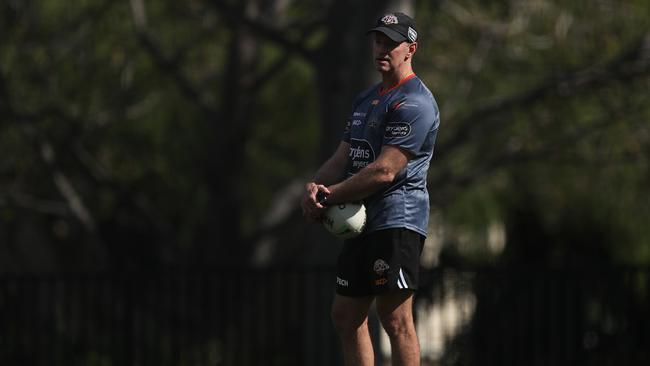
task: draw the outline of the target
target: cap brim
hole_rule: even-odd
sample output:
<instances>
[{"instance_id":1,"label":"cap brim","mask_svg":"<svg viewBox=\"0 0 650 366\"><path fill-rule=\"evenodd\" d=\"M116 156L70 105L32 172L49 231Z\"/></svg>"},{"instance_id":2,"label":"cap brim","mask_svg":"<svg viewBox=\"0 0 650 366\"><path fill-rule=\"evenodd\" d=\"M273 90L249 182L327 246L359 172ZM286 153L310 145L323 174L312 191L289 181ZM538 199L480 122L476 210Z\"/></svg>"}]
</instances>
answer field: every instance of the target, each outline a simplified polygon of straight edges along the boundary
<instances>
[{"instance_id":1,"label":"cap brim","mask_svg":"<svg viewBox=\"0 0 650 366\"><path fill-rule=\"evenodd\" d=\"M407 37L401 34L396 31L389 28L380 26L381 27L376 27L371 29L366 33L369 34L373 32L380 32L384 34L390 38L392 40L396 42L401 42L406 41L409 39Z\"/></svg>"}]
</instances>

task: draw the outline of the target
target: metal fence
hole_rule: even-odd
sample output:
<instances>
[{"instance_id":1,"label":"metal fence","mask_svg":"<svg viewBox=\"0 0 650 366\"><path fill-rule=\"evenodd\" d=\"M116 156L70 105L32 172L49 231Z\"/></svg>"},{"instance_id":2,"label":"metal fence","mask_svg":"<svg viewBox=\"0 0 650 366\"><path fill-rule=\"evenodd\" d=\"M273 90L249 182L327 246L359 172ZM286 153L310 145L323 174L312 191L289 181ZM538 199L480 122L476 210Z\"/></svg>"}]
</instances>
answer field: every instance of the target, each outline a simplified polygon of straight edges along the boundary
<instances>
[{"instance_id":1,"label":"metal fence","mask_svg":"<svg viewBox=\"0 0 650 366\"><path fill-rule=\"evenodd\" d=\"M82 275L0 276L0 366L54 365L175 365L342 365L338 341L329 320L329 310L333 294L333 273L330 269L310 270L180 270ZM422 272L423 286L417 297L415 312L424 365L646 365L650 357L650 315L650 271L646 269L591 270L474 270L437 269ZM371 327L375 335L378 365L390 358L388 343L375 322Z\"/></svg>"}]
</instances>

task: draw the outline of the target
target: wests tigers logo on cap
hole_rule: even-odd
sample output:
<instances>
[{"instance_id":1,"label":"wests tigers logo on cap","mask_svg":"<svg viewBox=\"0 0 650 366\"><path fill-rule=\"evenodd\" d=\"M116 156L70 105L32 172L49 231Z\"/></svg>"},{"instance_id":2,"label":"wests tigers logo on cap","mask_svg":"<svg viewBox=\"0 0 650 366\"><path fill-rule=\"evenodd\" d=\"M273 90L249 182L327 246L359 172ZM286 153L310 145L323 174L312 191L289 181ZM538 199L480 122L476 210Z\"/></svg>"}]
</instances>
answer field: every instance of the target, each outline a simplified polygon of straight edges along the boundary
<instances>
[{"instance_id":1,"label":"wests tigers logo on cap","mask_svg":"<svg viewBox=\"0 0 650 366\"><path fill-rule=\"evenodd\" d=\"M395 15L391 14L383 16L380 21L384 24L386 25L393 24L398 24L398 19Z\"/></svg>"}]
</instances>

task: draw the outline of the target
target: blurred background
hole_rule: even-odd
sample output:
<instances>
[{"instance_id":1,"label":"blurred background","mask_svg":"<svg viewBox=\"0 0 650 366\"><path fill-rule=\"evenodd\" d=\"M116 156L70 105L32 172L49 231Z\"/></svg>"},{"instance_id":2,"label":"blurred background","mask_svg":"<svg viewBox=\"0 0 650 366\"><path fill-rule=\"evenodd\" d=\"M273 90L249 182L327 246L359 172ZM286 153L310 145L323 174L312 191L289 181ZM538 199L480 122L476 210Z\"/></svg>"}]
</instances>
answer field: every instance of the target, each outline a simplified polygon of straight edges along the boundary
<instances>
[{"instance_id":1,"label":"blurred background","mask_svg":"<svg viewBox=\"0 0 650 366\"><path fill-rule=\"evenodd\" d=\"M367 30L384 11L405 11L416 18L421 36L413 67L437 98L441 111L441 126L428 180L431 199L430 232L422 259L422 283L415 309L424 365L646 365L650 357L650 120L650 3L645 0L410 1L270 0L106 1L0 0L0 365L342 365L338 342L329 320L334 264L341 244L319 226L303 221L297 204L305 182L336 147L354 95L379 80L372 66ZM373 318L377 365L389 365L390 348Z\"/></svg>"}]
</instances>

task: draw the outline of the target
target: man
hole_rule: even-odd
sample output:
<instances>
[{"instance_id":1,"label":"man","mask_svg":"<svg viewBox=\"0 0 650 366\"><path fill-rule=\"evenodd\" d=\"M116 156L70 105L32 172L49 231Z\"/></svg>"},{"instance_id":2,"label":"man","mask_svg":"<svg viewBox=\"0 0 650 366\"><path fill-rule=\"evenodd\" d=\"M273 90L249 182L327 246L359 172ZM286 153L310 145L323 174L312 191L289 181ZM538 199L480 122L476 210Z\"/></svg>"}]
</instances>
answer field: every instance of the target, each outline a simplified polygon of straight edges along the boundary
<instances>
[{"instance_id":1,"label":"man","mask_svg":"<svg viewBox=\"0 0 650 366\"><path fill-rule=\"evenodd\" d=\"M429 201L426 180L439 123L438 107L431 93L413 71L411 62L418 46L416 24L410 17L401 13L384 15L368 33L373 35L373 54L375 67L382 77L382 82L361 93L356 99L341 142L333 155L319 168L312 181L308 183L301 204L304 216L312 220L318 221L327 205L358 201L363 201L367 211L366 229L362 235L345 242L337 263L336 295L332 307L332 319L340 336L346 365L374 365L374 356L367 323L370 305L374 300L379 318L390 339L393 365L419 365L419 346L412 316L413 294L418 285L419 259L427 230L429 211Z\"/></svg>"}]
</instances>

